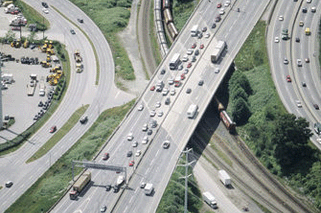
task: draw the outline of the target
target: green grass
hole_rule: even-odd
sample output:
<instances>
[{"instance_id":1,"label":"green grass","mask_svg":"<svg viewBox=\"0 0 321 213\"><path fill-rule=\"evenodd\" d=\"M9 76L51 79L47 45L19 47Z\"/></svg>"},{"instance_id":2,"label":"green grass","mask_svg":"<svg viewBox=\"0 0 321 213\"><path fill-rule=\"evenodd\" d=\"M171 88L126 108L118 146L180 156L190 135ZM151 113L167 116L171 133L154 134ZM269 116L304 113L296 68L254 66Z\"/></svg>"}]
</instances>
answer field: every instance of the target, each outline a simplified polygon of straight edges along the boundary
<instances>
[{"instance_id":1,"label":"green grass","mask_svg":"<svg viewBox=\"0 0 321 213\"><path fill-rule=\"evenodd\" d=\"M117 34L127 26L129 19L130 15L130 11L131 1L129 0L113 1L115 0L99 0L95 1L81 0L72 0L72 2L85 12L96 24L100 29L103 33L109 44L111 48L115 64L116 82L117 86L123 89L122 85L121 80L135 80L134 70L125 50Z\"/></svg>"},{"instance_id":2,"label":"green grass","mask_svg":"<svg viewBox=\"0 0 321 213\"><path fill-rule=\"evenodd\" d=\"M14 4L20 8L24 16L28 21L28 25L31 24L36 23L39 30L45 30L49 29L50 25L49 21L46 19L34 9L22 1L20 0L14 0Z\"/></svg>"},{"instance_id":3,"label":"green grass","mask_svg":"<svg viewBox=\"0 0 321 213\"><path fill-rule=\"evenodd\" d=\"M172 14L174 21L174 23L178 31L182 31L181 30L191 15L195 8L198 3L198 1L190 0L186 0L183 2L177 0L173 0L173 5Z\"/></svg>"},{"instance_id":4,"label":"green grass","mask_svg":"<svg viewBox=\"0 0 321 213\"><path fill-rule=\"evenodd\" d=\"M50 151L52 147L53 147L70 131L79 120L81 116L82 116L89 106L90 105L85 105L80 108L75 112L73 114L69 119L64 125L64 126L59 129L42 147L40 147L38 151L25 162L29 163L32 162L40 158L44 155L49 151Z\"/></svg>"},{"instance_id":5,"label":"green grass","mask_svg":"<svg viewBox=\"0 0 321 213\"><path fill-rule=\"evenodd\" d=\"M109 109L101 113L101 114L88 131L55 163L12 205L4 212L21 212L36 213L48 211L53 204L58 201L61 196L65 193L68 188L70 180L72 180L71 165L72 160L91 160L106 141L125 116L135 102L134 100L122 106ZM82 170L78 169L78 173Z\"/></svg>"}]
</instances>

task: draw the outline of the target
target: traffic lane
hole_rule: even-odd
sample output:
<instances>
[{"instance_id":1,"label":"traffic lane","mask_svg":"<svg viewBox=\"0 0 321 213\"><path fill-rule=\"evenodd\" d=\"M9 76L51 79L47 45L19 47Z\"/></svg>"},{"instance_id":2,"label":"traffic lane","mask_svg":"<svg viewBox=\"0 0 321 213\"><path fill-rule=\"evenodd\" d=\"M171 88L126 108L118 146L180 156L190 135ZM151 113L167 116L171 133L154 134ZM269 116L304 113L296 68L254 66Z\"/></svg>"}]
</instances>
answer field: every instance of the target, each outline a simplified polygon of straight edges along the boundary
<instances>
[{"instance_id":1,"label":"traffic lane","mask_svg":"<svg viewBox=\"0 0 321 213\"><path fill-rule=\"evenodd\" d=\"M165 138L171 141L171 146L167 149L163 149L161 143L153 144L146 153L144 157L145 160L141 162L141 163L136 171L136 175L131 180L129 187L133 190L126 190L120 200L125 200L129 201L126 206L119 206L117 211L124 212L139 212L146 211L146 204L150 202L154 197L159 190L158 184L162 177L153 174L157 171L165 171L167 167L167 163L171 158L176 148L175 144L169 136L166 131L162 129L160 133L157 137L162 141ZM155 190L155 194L152 196L146 196L143 191L140 187L140 182L153 183ZM151 208L148 212L152 212Z\"/></svg>"}]
</instances>

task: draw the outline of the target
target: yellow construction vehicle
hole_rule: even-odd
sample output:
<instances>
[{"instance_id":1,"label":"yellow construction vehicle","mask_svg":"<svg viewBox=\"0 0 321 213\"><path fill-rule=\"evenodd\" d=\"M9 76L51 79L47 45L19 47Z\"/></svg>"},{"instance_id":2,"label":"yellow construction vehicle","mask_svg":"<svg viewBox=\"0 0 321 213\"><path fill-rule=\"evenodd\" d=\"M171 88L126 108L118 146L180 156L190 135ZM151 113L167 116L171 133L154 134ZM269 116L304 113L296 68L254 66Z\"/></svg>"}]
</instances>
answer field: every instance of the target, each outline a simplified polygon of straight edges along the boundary
<instances>
[{"instance_id":1,"label":"yellow construction vehicle","mask_svg":"<svg viewBox=\"0 0 321 213\"><path fill-rule=\"evenodd\" d=\"M305 33L306 35L310 35L311 33L310 28L306 28L305 31Z\"/></svg>"},{"instance_id":2,"label":"yellow construction vehicle","mask_svg":"<svg viewBox=\"0 0 321 213\"><path fill-rule=\"evenodd\" d=\"M15 44L16 40L15 40L11 42L11 47L15 47Z\"/></svg>"},{"instance_id":3,"label":"yellow construction vehicle","mask_svg":"<svg viewBox=\"0 0 321 213\"><path fill-rule=\"evenodd\" d=\"M41 47L41 51L44 52L46 52L48 45L48 40L45 40L45 42L43 46Z\"/></svg>"},{"instance_id":4,"label":"yellow construction vehicle","mask_svg":"<svg viewBox=\"0 0 321 213\"><path fill-rule=\"evenodd\" d=\"M49 54L47 54L46 61L47 62L51 62L51 58Z\"/></svg>"},{"instance_id":5,"label":"yellow construction vehicle","mask_svg":"<svg viewBox=\"0 0 321 213\"><path fill-rule=\"evenodd\" d=\"M50 68L50 72L56 73L58 70L61 70L61 66L59 65L57 65L57 66L51 69Z\"/></svg>"},{"instance_id":6,"label":"yellow construction vehicle","mask_svg":"<svg viewBox=\"0 0 321 213\"><path fill-rule=\"evenodd\" d=\"M45 61L41 61L40 63L42 67L46 68L51 67L51 64L49 62Z\"/></svg>"},{"instance_id":7,"label":"yellow construction vehicle","mask_svg":"<svg viewBox=\"0 0 321 213\"><path fill-rule=\"evenodd\" d=\"M53 50L54 49L47 48L46 53L50 55L54 55L55 54Z\"/></svg>"},{"instance_id":8,"label":"yellow construction vehicle","mask_svg":"<svg viewBox=\"0 0 321 213\"><path fill-rule=\"evenodd\" d=\"M53 49L53 43L50 39L49 43L48 48Z\"/></svg>"},{"instance_id":9,"label":"yellow construction vehicle","mask_svg":"<svg viewBox=\"0 0 321 213\"><path fill-rule=\"evenodd\" d=\"M26 48L30 47L29 46L29 40L28 42L27 38L23 44L23 47Z\"/></svg>"},{"instance_id":10,"label":"yellow construction vehicle","mask_svg":"<svg viewBox=\"0 0 321 213\"><path fill-rule=\"evenodd\" d=\"M21 46L21 40L22 39L18 38L15 45L16 48L20 48Z\"/></svg>"}]
</instances>

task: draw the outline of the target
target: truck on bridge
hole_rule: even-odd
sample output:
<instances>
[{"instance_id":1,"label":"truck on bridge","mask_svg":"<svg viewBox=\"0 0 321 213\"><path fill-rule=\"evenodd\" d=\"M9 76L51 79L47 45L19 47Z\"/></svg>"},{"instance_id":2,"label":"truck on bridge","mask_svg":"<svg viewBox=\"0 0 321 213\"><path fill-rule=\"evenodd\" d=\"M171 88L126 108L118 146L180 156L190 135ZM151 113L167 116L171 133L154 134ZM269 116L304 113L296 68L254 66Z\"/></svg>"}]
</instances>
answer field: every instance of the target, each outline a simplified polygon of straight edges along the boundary
<instances>
[{"instance_id":1,"label":"truck on bridge","mask_svg":"<svg viewBox=\"0 0 321 213\"><path fill-rule=\"evenodd\" d=\"M79 194L84 188L91 180L91 172L89 171L85 171L74 184L69 194L70 195L70 199L75 200L78 196Z\"/></svg>"},{"instance_id":2,"label":"truck on bridge","mask_svg":"<svg viewBox=\"0 0 321 213\"><path fill-rule=\"evenodd\" d=\"M224 41L218 41L211 55L211 59L212 63L216 63L219 59L221 57L222 53L226 47L226 42Z\"/></svg>"}]
</instances>

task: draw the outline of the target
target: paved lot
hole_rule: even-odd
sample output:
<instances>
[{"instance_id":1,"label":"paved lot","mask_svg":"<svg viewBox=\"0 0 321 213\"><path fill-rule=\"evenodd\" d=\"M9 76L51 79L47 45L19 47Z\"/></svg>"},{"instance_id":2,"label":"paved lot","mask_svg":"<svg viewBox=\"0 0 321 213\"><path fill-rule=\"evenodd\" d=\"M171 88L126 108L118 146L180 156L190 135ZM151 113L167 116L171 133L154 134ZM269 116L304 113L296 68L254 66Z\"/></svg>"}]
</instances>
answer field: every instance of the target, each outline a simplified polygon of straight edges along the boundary
<instances>
[{"instance_id":1,"label":"paved lot","mask_svg":"<svg viewBox=\"0 0 321 213\"><path fill-rule=\"evenodd\" d=\"M40 65L30 65L18 63L15 61L10 61L8 62L4 62L4 66L2 68L2 73L6 73L13 74L13 78L15 82L12 84L8 84L8 89L2 90L3 115L7 115L15 117L15 124L9 128L11 131L19 134L31 125L34 123L33 117L42 109L38 106L39 100L44 101L43 102L47 100L47 96L39 96L39 83L41 78L43 78L46 86L46 92L51 87L46 81L46 77L49 73L49 68L44 68ZM32 50L29 48L25 49L21 47L22 48L13 48L9 45L0 44L0 50L6 54L11 54L13 58L19 59L23 56L28 57L38 57L39 61L45 60L46 54L41 52L38 48ZM38 82L36 88L35 92L33 96L27 96L27 85L30 81L30 74L36 74ZM11 139L15 137L15 134L5 130L0 132L0 142L6 142L4 138Z\"/></svg>"}]
</instances>

